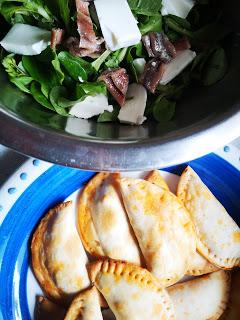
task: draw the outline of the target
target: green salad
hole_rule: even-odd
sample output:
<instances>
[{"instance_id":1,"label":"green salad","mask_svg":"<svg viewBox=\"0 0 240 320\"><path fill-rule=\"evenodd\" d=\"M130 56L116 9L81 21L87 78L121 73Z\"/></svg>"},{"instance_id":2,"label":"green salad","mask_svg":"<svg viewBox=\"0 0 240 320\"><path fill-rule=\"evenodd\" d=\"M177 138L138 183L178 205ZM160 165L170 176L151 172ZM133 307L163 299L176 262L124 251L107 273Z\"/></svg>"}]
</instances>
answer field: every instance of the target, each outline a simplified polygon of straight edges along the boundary
<instances>
[{"instance_id":1,"label":"green salad","mask_svg":"<svg viewBox=\"0 0 240 320\"><path fill-rule=\"evenodd\" d=\"M102 0L89 1L79 0L0 0L0 20L1 24L0 39L0 59L10 81L22 91L31 96L44 108L64 116L72 116L84 119L92 118L99 122L117 122L140 125L148 119L154 119L159 122L171 121L174 117L178 102L194 86L210 86L221 80L228 70L228 61L224 46L226 36L231 32L225 24L218 0L120 0L116 1Z\"/></svg>"}]
</instances>

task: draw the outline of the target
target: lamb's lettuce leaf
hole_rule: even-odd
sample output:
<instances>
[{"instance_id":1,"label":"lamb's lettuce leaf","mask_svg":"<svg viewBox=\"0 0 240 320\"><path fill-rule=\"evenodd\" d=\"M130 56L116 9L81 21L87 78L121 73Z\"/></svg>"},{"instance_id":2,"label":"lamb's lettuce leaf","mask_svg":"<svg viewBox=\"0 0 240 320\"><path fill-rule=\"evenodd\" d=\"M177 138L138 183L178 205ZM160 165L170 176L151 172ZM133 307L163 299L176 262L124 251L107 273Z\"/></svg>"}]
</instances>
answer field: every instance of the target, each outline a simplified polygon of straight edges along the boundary
<instances>
[{"instance_id":1,"label":"lamb's lettuce leaf","mask_svg":"<svg viewBox=\"0 0 240 320\"><path fill-rule=\"evenodd\" d=\"M162 1L160 0L128 0L129 5L132 10L133 11L138 14L142 14L152 16L157 14L160 10L162 5Z\"/></svg>"}]
</instances>

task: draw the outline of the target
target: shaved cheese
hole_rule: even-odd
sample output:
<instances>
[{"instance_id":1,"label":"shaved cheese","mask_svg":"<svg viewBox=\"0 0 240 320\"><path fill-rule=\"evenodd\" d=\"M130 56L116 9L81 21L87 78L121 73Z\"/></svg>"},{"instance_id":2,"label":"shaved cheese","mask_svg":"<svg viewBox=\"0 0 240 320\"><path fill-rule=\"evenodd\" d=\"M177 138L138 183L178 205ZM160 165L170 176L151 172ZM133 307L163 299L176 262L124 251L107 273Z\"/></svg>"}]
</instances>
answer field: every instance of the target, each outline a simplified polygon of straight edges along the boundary
<instances>
[{"instance_id":1,"label":"shaved cheese","mask_svg":"<svg viewBox=\"0 0 240 320\"><path fill-rule=\"evenodd\" d=\"M182 72L195 58L197 54L193 51L188 49L187 50L179 51L177 54L176 58L173 59L170 63L165 65L164 67L165 69L162 78L160 82L161 85L166 85Z\"/></svg>"},{"instance_id":2,"label":"shaved cheese","mask_svg":"<svg viewBox=\"0 0 240 320\"><path fill-rule=\"evenodd\" d=\"M103 94L98 94L95 96L88 96L82 101L76 103L71 109L69 113L74 116L80 118L84 119L88 119L94 116L101 114L105 111L113 112L113 106L108 104L108 100L106 96Z\"/></svg>"},{"instance_id":3,"label":"shaved cheese","mask_svg":"<svg viewBox=\"0 0 240 320\"><path fill-rule=\"evenodd\" d=\"M1 45L6 51L17 54L29 56L36 55L40 54L43 50L45 50L50 43L51 36L51 32L37 27L25 24L15 24L0 43Z\"/></svg>"},{"instance_id":4,"label":"shaved cheese","mask_svg":"<svg viewBox=\"0 0 240 320\"><path fill-rule=\"evenodd\" d=\"M107 45L110 50L114 51L123 48L138 44L141 39L141 34L136 21L126 0L111 0L113 1L105 0L95 0L94 2L98 16L102 32Z\"/></svg>"},{"instance_id":5,"label":"shaved cheese","mask_svg":"<svg viewBox=\"0 0 240 320\"><path fill-rule=\"evenodd\" d=\"M126 101L125 105L121 108L118 117L121 123L127 123L131 124L140 125L147 119L144 115L147 99L147 91L142 85L134 83L129 86L129 88L126 97Z\"/></svg>"},{"instance_id":6,"label":"shaved cheese","mask_svg":"<svg viewBox=\"0 0 240 320\"><path fill-rule=\"evenodd\" d=\"M171 14L182 18L185 19L188 15L190 11L193 7L195 5L195 1L193 0L162 0L162 15L167 15Z\"/></svg>"}]
</instances>

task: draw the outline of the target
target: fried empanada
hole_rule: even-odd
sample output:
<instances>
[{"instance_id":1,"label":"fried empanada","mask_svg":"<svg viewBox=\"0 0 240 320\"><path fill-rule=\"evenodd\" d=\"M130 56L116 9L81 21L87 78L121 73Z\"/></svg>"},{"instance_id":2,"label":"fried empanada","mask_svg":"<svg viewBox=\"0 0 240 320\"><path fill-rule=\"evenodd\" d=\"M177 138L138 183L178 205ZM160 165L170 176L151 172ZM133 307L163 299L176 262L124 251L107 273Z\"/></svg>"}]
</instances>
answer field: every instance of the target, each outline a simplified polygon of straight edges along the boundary
<instances>
[{"instance_id":1,"label":"fried empanada","mask_svg":"<svg viewBox=\"0 0 240 320\"><path fill-rule=\"evenodd\" d=\"M88 260L76 227L76 213L71 201L61 204L50 210L46 216L41 221L34 233L31 246L32 256L32 264L34 272L42 288L49 297L59 302L68 303L76 293L83 289L87 288L90 284L86 268Z\"/></svg>"},{"instance_id":2,"label":"fried empanada","mask_svg":"<svg viewBox=\"0 0 240 320\"><path fill-rule=\"evenodd\" d=\"M124 178L120 180L120 186L124 202L129 218L131 224L137 238L144 257L149 271L153 273L160 281L162 285L166 287L175 283L181 279L185 274L190 263L191 256L196 250L196 237L193 225L188 213L182 204L176 196L170 192L145 180Z\"/></svg>"},{"instance_id":3,"label":"fried empanada","mask_svg":"<svg viewBox=\"0 0 240 320\"><path fill-rule=\"evenodd\" d=\"M169 191L169 188L167 184L159 171L160 170L154 170L149 173L148 174L145 178L145 180L146 180L161 187L162 188Z\"/></svg>"},{"instance_id":4,"label":"fried empanada","mask_svg":"<svg viewBox=\"0 0 240 320\"><path fill-rule=\"evenodd\" d=\"M218 270L220 269L211 263L199 253L196 251L191 257L190 264L187 271L186 275L199 276L205 274L207 274Z\"/></svg>"},{"instance_id":5,"label":"fried empanada","mask_svg":"<svg viewBox=\"0 0 240 320\"><path fill-rule=\"evenodd\" d=\"M89 288L91 289L87 289L77 295L72 302L70 306L64 319L65 320L103 320L101 309L99 301L99 294L96 288L94 287Z\"/></svg>"},{"instance_id":6,"label":"fried empanada","mask_svg":"<svg viewBox=\"0 0 240 320\"><path fill-rule=\"evenodd\" d=\"M167 289L168 292L173 302L175 310L176 318L178 320L204 320L209 319L214 320L219 319L226 307L229 295L230 285L230 276L229 272L221 270L183 283L177 284Z\"/></svg>"},{"instance_id":7,"label":"fried empanada","mask_svg":"<svg viewBox=\"0 0 240 320\"><path fill-rule=\"evenodd\" d=\"M239 270L235 270L237 271L232 272L231 279L231 285L230 296L227 308L223 315L221 316L220 320L239 320L240 318L240 272Z\"/></svg>"},{"instance_id":8,"label":"fried empanada","mask_svg":"<svg viewBox=\"0 0 240 320\"><path fill-rule=\"evenodd\" d=\"M238 265L240 262L240 229L225 209L201 180L191 167L187 167L183 173L180 179L177 193L179 198L184 204L190 214L196 230L197 238L197 248L199 252L211 262L219 267L228 269Z\"/></svg>"},{"instance_id":9,"label":"fried empanada","mask_svg":"<svg viewBox=\"0 0 240 320\"><path fill-rule=\"evenodd\" d=\"M60 320L64 320L64 317L66 313L66 310L62 307L58 305L57 305L46 298L42 296L37 296L36 300L34 320L54 320L52 319Z\"/></svg>"},{"instance_id":10,"label":"fried empanada","mask_svg":"<svg viewBox=\"0 0 240 320\"><path fill-rule=\"evenodd\" d=\"M85 248L91 255L99 257L109 257L115 259L124 260L135 263L140 265L141 261L141 254L137 242L130 224L122 202L121 195L118 190L118 186L116 181L119 177L119 174L99 173L87 184L80 196L79 203L78 223L80 232Z\"/></svg>"},{"instance_id":11,"label":"fried empanada","mask_svg":"<svg viewBox=\"0 0 240 320\"><path fill-rule=\"evenodd\" d=\"M171 320L175 319L173 306L166 290L161 287L158 280L149 272L145 269L141 268L136 265L125 262L108 259L91 263L88 267L90 278L93 283L104 296L110 308L115 315L117 320L150 320L166 319Z\"/></svg>"}]
</instances>

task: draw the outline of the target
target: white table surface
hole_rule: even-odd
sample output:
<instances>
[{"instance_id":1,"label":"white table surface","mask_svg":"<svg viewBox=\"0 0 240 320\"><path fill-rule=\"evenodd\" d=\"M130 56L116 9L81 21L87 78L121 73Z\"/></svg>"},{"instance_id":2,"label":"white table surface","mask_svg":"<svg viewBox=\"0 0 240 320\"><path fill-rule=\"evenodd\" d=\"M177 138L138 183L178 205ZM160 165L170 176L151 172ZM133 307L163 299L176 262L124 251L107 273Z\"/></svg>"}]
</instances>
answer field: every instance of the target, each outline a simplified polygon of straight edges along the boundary
<instances>
[{"instance_id":1,"label":"white table surface","mask_svg":"<svg viewBox=\"0 0 240 320\"><path fill-rule=\"evenodd\" d=\"M22 163L28 159L26 156L24 156L1 145L0 146L0 187L7 179ZM240 138L233 142L236 146L240 148Z\"/></svg>"}]
</instances>

